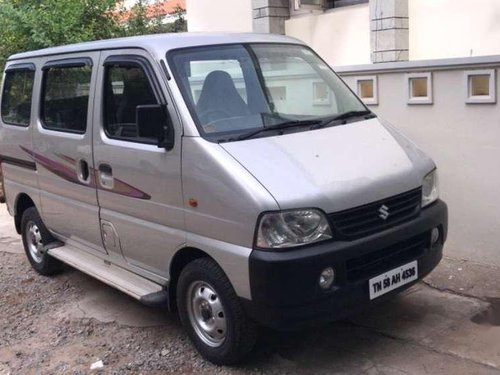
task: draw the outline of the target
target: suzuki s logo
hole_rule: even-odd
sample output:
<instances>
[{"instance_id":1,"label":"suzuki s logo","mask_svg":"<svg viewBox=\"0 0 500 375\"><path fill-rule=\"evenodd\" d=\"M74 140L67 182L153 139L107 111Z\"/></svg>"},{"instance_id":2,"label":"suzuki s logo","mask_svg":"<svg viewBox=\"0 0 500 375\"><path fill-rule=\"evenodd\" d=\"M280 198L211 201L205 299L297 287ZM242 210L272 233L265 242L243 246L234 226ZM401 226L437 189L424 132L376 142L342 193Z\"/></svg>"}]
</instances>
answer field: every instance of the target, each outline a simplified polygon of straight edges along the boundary
<instances>
[{"instance_id":1,"label":"suzuki s logo","mask_svg":"<svg viewBox=\"0 0 500 375\"><path fill-rule=\"evenodd\" d=\"M389 209L386 205L382 205L379 209L378 211L379 213L379 217L384 220L385 220L389 217L390 213L389 214Z\"/></svg>"}]
</instances>

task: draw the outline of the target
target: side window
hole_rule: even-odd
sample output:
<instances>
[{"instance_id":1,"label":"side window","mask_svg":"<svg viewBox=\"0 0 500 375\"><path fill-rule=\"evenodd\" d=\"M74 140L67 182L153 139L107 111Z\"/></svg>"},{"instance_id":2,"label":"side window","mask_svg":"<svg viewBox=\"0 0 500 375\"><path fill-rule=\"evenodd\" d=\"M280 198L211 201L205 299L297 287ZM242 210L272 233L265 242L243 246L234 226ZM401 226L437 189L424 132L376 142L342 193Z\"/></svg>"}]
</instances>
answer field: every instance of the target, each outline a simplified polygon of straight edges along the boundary
<instances>
[{"instance_id":1,"label":"side window","mask_svg":"<svg viewBox=\"0 0 500 375\"><path fill-rule=\"evenodd\" d=\"M34 77L34 71L27 69L19 69L19 70L6 71L2 96L1 109L1 117L3 122L9 124L27 127L29 125L31 114L31 109L32 93Z\"/></svg>"},{"instance_id":2,"label":"side window","mask_svg":"<svg viewBox=\"0 0 500 375\"><path fill-rule=\"evenodd\" d=\"M149 80L142 66L137 63L132 62L128 63L118 63L106 66L104 85L104 128L107 135L112 138L144 143L157 143L157 138L154 129L144 128L139 128L137 124L136 112L138 106L159 104Z\"/></svg>"},{"instance_id":3,"label":"side window","mask_svg":"<svg viewBox=\"0 0 500 375\"><path fill-rule=\"evenodd\" d=\"M44 87L42 95L42 104L41 117L44 127L53 130L77 133L85 133L87 124L87 118L91 73L91 67L87 65L83 66L57 66L44 69Z\"/></svg>"}]
</instances>

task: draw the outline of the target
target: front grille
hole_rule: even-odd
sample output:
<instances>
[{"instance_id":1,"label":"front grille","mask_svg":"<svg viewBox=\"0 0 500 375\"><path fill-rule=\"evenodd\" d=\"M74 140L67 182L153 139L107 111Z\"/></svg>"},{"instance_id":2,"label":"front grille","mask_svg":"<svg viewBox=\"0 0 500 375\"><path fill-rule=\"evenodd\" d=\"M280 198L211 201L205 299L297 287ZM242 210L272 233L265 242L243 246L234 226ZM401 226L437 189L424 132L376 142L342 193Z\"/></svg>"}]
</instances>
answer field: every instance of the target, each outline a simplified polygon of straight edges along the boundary
<instances>
[{"instance_id":1,"label":"front grille","mask_svg":"<svg viewBox=\"0 0 500 375\"><path fill-rule=\"evenodd\" d=\"M418 215L421 207L421 187L413 190L391 197L365 205L331 214L329 216L330 221L335 231L336 238L350 240L358 238L384 230L408 220Z\"/></svg>"},{"instance_id":2,"label":"front grille","mask_svg":"<svg viewBox=\"0 0 500 375\"><path fill-rule=\"evenodd\" d=\"M413 237L404 241L391 246L350 259L346 261L346 276L348 282L354 282L364 278L369 278L377 275L414 260L422 255L425 250L429 245L430 238L428 233Z\"/></svg>"}]
</instances>

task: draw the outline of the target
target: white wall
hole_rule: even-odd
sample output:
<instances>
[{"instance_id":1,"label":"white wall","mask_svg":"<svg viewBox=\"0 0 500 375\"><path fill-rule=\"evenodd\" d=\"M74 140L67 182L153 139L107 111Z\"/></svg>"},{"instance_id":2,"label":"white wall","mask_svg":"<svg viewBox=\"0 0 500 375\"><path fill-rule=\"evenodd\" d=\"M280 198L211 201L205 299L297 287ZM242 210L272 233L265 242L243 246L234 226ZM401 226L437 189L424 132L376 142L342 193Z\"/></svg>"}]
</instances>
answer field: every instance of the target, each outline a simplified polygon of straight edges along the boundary
<instances>
[{"instance_id":1,"label":"white wall","mask_svg":"<svg viewBox=\"0 0 500 375\"><path fill-rule=\"evenodd\" d=\"M252 9L251 0L187 0L186 2L188 29L191 32L201 31L210 32L220 32L224 31L233 32L252 32Z\"/></svg>"},{"instance_id":2,"label":"white wall","mask_svg":"<svg viewBox=\"0 0 500 375\"><path fill-rule=\"evenodd\" d=\"M409 26L410 60L435 59L454 57L462 57L492 55L500 54L500 0L409 0ZM286 22L286 34L301 39L313 47L329 63L334 66L365 64L370 63L370 43L369 10L368 3L356 6L344 7L317 14L294 16Z\"/></svg>"},{"instance_id":3,"label":"white wall","mask_svg":"<svg viewBox=\"0 0 500 375\"><path fill-rule=\"evenodd\" d=\"M409 0L410 42L410 60L433 59L453 57L463 57L500 54L500 0ZM370 63L370 37L369 8L368 3L329 10L323 13L293 16L285 22L286 34L302 40L310 45L329 63L334 66L364 64ZM252 32L252 0L187 0L188 31L219 31Z\"/></svg>"},{"instance_id":4,"label":"white wall","mask_svg":"<svg viewBox=\"0 0 500 375\"><path fill-rule=\"evenodd\" d=\"M342 65L361 64L370 63L370 37L369 8L368 4L362 4L360 5L345 7L329 10L324 13L298 16L295 16L285 22L286 34L297 38L305 42L313 48L323 58L331 65L336 66Z\"/></svg>"},{"instance_id":5,"label":"white wall","mask_svg":"<svg viewBox=\"0 0 500 375\"><path fill-rule=\"evenodd\" d=\"M465 104L465 82L463 69L433 71L433 85L434 105L407 105L407 83L405 72L377 73L379 105L371 106L372 110L399 128L420 147L432 157L438 166L442 198L449 204L449 238L445 250L447 256L500 266L500 254L499 250L500 236L500 102L493 104ZM343 78L354 90L354 76L346 76L344 71ZM499 69L500 56L497 65L497 96L500 91ZM358 75L374 75L365 71ZM470 69L482 68L478 65Z\"/></svg>"},{"instance_id":6,"label":"white wall","mask_svg":"<svg viewBox=\"0 0 500 375\"><path fill-rule=\"evenodd\" d=\"M500 54L500 0L409 0L410 60L476 56Z\"/></svg>"}]
</instances>

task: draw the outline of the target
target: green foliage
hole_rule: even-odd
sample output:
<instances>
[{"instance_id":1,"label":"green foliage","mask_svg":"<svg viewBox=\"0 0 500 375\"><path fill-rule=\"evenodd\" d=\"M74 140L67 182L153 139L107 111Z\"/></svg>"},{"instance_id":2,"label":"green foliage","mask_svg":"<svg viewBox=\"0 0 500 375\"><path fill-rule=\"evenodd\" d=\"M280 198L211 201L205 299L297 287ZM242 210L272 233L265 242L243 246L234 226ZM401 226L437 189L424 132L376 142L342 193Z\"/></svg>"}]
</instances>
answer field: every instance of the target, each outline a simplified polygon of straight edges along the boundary
<instances>
[{"instance_id":1,"label":"green foliage","mask_svg":"<svg viewBox=\"0 0 500 375\"><path fill-rule=\"evenodd\" d=\"M112 11L116 5L114 0L32 0L13 0L0 2L0 51L0 58L3 62L7 56L13 53L58 45L112 37L120 35L120 28Z\"/></svg>"},{"instance_id":2,"label":"green foliage","mask_svg":"<svg viewBox=\"0 0 500 375\"><path fill-rule=\"evenodd\" d=\"M185 10L178 6L177 5L175 12L176 20L173 22L166 25L169 25L166 32L186 32L187 30L187 22L185 18L184 19L185 11Z\"/></svg>"},{"instance_id":3,"label":"green foliage","mask_svg":"<svg viewBox=\"0 0 500 375\"><path fill-rule=\"evenodd\" d=\"M145 2L142 0L138 0L136 4L132 7L131 11L132 15L128 19L125 24L125 34L129 36L149 34L148 32L149 28L149 22L150 22L147 18L147 8Z\"/></svg>"},{"instance_id":4,"label":"green foliage","mask_svg":"<svg viewBox=\"0 0 500 375\"><path fill-rule=\"evenodd\" d=\"M152 33L186 31L186 23L183 15L184 9L178 9L175 22L167 24L163 23L163 16L159 15L148 19L145 1L139 0L125 21L121 21L126 10L118 8L116 0L0 0L0 68L4 65L7 57L14 53L54 46L93 40L112 38L121 36L151 34Z\"/></svg>"}]
</instances>

